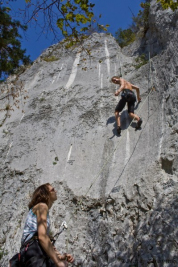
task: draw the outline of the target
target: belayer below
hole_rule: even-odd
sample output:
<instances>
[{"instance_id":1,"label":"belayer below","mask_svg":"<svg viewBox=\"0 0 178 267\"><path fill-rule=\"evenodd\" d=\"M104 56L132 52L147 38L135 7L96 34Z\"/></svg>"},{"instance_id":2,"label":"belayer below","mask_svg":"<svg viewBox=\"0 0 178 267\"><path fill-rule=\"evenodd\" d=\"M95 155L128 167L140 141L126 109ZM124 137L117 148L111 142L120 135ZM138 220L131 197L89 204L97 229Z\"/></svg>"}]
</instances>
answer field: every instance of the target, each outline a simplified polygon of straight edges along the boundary
<instances>
[{"instance_id":1,"label":"belayer below","mask_svg":"<svg viewBox=\"0 0 178 267\"><path fill-rule=\"evenodd\" d=\"M71 263L75 260L70 254L66 254L61 255L54 246L51 241L49 235L50 222L49 217L49 210L52 206L57 197L55 189L48 183L47 183L38 187L34 192L31 200L29 204L29 211L26 220L21 242L21 246L20 253L16 254L10 261L10 267L20 266L21 267L25 266L26 267L68 267L68 262Z\"/></svg>"},{"instance_id":2,"label":"belayer below","mask_svg":"<svg viewBox=\"0 0 178 267\"><path fill-rule=\"evenodd\" d=\"M115 92L115 96L118 96L121 92L121 98L115 109L115 115L117 126L117 132L120 136L121 132L120 113L124 108L127 102L128 108L128 113L131 118L137 120L136 129L138 129L141 127L142 121L142 120L138 115L134 114L134 108L136 100L136 97L134 91L133 93L133 89L135 89L137 94L137 99L139 103L141 100L140 96L140 92L139 87L136 86L125 80L124 79L117 76L113 76L111 79L111 80L114 84L118 84L120 85L119 89Z\"/></svg>"}]
</instances>

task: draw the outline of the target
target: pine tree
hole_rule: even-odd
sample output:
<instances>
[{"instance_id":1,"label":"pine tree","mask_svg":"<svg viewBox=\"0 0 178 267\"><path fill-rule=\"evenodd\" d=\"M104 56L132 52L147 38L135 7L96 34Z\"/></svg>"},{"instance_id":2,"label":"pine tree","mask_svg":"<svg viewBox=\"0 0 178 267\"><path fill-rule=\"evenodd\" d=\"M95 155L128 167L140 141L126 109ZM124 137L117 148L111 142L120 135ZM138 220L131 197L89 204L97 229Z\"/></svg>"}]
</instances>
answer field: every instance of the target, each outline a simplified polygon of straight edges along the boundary
<instances>
[{"instance_id":1,"label":"pine tree","mask_svg":"<svg viewBox=\"0 0 178 267\"><path fill-rule=\"evenodd\" d=\"M0 78L4 75L12 74L13 73L15 69L19 67L19 65L23 63L25 65L30 63L30 57L25 55L26 51L26 50L21 48L21 41L20 43L21 36L19 33L19 29L25 30L28 28L27 27L23 25L18 21L16 20L12 20L11 16L8 14L10 10L8 7L1 7L0 5Z\"/></svg>"}]
</instances>

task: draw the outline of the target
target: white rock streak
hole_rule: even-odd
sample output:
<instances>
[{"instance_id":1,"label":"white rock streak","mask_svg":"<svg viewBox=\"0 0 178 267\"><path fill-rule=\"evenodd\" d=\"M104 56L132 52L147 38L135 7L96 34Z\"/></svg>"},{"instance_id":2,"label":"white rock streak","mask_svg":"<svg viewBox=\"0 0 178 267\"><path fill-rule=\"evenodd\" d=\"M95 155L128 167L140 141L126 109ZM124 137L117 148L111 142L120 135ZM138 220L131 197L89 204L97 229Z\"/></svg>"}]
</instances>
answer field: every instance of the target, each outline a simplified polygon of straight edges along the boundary
<instances>
[{"instance_id":1,"label":"white rock streak","mask_svg":"<svg viewBox=\"0 0 178 267\"><path fill-rule=\"evenodd\" d=\"M110 58L109 51L107 45L107 40L105 40L105 49L106 59L107 69L109 77L110 77Z\"/></svg>"},{"instance_id":2,"label":"white rock streak","mask_svg":"<svg viewBox=\"0 0 178 267\"><path fill-rule=\"evenodd\" d=\"M52 81L52 85L53 84L56 78L56 75Z\"/></svg>"},{"instance_id":3,"label":"white rock streak","mask_svg":"<svg viewBox=\"0 0 178 267\"><path fill-rule=\"evenodd\" d=\"M103 86L103 74L101 74L100 86L101 90L100 89L101 95L101 102L100 107L103 107L104 98L103 97L103 90L102 92Z\"/></svg>"},{"instance_id":4,"label":"white rock streak","mask_svg":"<svg viewBox=\"0 0 178 267\"><path fill-rule=\"evenodd\" d=\"M4 163L5 163L9 153L13 144L13 142L11 142L9 146L9 148L5 158Z\"/></svg>"},{"instance_id":5,"label":"white rock streak","mask_svg":"<svg viewBox=\"0 0 178 267\"><path fill-rule=\"evenodd\" d=\"M103 74L101 72L101 65L99 62L98 67L98 75L99 85L102 90L103 88Z\"/></svg>"},{"instance_id":6,"label":"white rock streak","mask_svg":"<svg viewBox=\"0 0 178 267\"><path fill-rule=\"evenodd\" d=\"M60 71L58 75L57 80L57 82L60 77L61 73L61 72L63 68L63 63L60 69Z\"/></svg>"},{"instance_id":7,"label":"white rock streak","mask_svg":"<svg viewBox=\"0 0 178 267\"><path fill-rule=\"evenodd\" d=\"M70 87L73 83L76 77L77 73L78 66L80 59L80 53L77 53L76 58L73 64L72 71L69 77L69 79L65 87L67 89L71 88Z\"/></svg>"},{"instance_id":8,"label":"white rock streak","mask_svg":"<svg viewBox=\"0 0 178 267\"><path fill-rule=\"evenodd\" d=\"M22 120L25 115L26 114L23 114L20 120L19 124L19 126Z\"/></svg>"},{"instance_id":9,"label":"white rock streak","mask_svg":"<svg viewBox=\"0 0 178 267\"><path fill-rule=\"evenodd\" d=\"M101 65L99 62L98 67L98 75L99 85L100 89L103 89L103 73L101 73ZM101 98L102 101L101 102L100 107L103 107L103 103L101 103L105 100L103 98L103 94L102 90L100 90Z\"/></svg>"},{"instance_id":10,"label":"white rock streak","mask_svg":"<svg viewBox=\"0 0 178 267\"><path fill-rule=\"evenodd\" d=\"M99 81L100 83L101 71L101 63L98 63L98 73Z\"/></svg>"},{"instance_id":11,"label":"white rock streak","mask_svg":"<svg viewBox=\"0 0 178 267\"><path fill-rule=\"evenodd\" d=\"M115 71L114 74L116 77L117 73L116 62L115 64L114 62L114 67Z\"/></svg>"},{"instance_id":12,"label":"white rock streak","mask_svg":"<svg viewBox=\"0 0 178 267\"><path fill-rule=\"evenodd\" d=\"M68 155L67 160L68 162L70 159L70 158L72 150L72 144L71 144Z\"/></svg>"},{"instance_id":13,"label":"white rock streak","mask_svg":"<svg viewBox=\"0 0 178 267\"><path fill-rule=\"evenodd\" d=\"M99 86L102 90L103 88L103 73L101 73L101 65L102 64L98 63L98 76Z\"/></svg>"},{"instance_id":14,"label":"white rock streak","mask_svg":"<svg viewBox=\"0 0 178 267\"><path fill-rule=\"evenodd\" d=\"M103 89L103 74L101 74L100 84L100 88Z\"/></svg>"},{"instance_id":15,"label":"white rock streak","mask_svg":"<svg viewBox=\"0 0 178 267\"><path fill-rule=\"evenodd\" d=\"M124 166L126 165L129 159L130 155L130 138L129 131L127 128L126 142L126 153L125 157Z\"/></svg>"},{"instance_id":16,"label":"white rock streak","mask_svg":"<svg viewBox=\"0 0 178 267\"><path fill-rule=\"evenodd\" d=\"M122 73L122 65L121 64L122 60L122 56L120 51L119 53L119 60L118 58L119 62L119 72L120 73L116 74L120 76Z\"/></svg>"},{"instance_id":17,"label":"white rock streak","mask_svg":"<svg viewBox=\"0 0 178 267\"><path fill-rule=\"evenodd\" d=\"M59 77L60 79L61 72L63 68L63 63L60 69L59 68L59 72L58 76L56 75L55 74L53 81L52 79L52 84L57 81L58 81Z\"/></svg>"}]
</instances>

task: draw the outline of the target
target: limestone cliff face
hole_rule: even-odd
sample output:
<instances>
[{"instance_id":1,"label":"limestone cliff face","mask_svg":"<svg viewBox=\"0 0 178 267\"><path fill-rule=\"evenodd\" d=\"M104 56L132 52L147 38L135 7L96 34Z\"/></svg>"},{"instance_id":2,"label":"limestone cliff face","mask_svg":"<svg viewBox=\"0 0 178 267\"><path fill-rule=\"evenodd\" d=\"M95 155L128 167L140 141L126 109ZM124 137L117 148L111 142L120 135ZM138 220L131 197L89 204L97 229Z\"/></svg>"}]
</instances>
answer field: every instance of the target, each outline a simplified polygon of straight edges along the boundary
<instances>
[{"instance_id":1,"label":"limestone cliff face","mask_svg":"<svg viewBox=\"0 0 178 267\"><path fill-rule=\"evenodd\" d=\"M1 185L0 196L1 206L0 229L0 249L3 256L0 263L3 267L7 266L7 260L20 248L20 241L30 195L37 186L46 182L53 183L58 192L58 199L51 211L52 232L56 233L63 219L68 222L68 230L60 235L56 244L60 251L69 251L76 257L76 266L107 266L111 267L135 265L142 266L178 266L178 237L177 222L178 200L177 196L178 190L177 176L178 172L178 57L177 49L178 12L162 11L155 1L151 1L150 28L143 39L122 50L111 35L95 33L86 40L83 46L68 50L60 43L49 48L34 62L32 66L19 76L10 77L7 83L0 86L2 90L15 86L22 89L19 95L19 109L14 106L14 111L7 111L10 116L6 118L7 112L0 112L1 127L0 132L0 171ZM142 130L135 131L135 122L131 123L126 109L121 113L122 131L121 137L117 137L114 110L119 98L114 96L116 86L110 82L111 76L121 74L126 79L140 87L142 102L136 106L135 113L143 118ZM137 69L135 60L141 51L150 52L151 61ZM90 55L85 51L90 50ZM14 100L9 98L10 103Z\"/></svg>"}]
</instances>

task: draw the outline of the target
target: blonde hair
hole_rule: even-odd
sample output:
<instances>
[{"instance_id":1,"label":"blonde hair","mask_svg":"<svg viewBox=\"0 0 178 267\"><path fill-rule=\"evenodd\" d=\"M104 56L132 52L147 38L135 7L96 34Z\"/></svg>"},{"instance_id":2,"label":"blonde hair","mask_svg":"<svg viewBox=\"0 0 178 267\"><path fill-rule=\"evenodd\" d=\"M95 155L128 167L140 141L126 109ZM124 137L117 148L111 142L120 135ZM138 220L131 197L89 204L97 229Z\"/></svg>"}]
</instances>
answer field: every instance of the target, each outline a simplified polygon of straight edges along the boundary
<instances>
[{"instance_id":1,"label":"blonde hair","mask_svg":"<svg viewBox=\"0 0 178 267\"><path fill-rule=\"evenodd\" d=\"M112 83L113 81L113 79L120 79L120 77L118 76L113 76L111 79Z\"/></svg>"}]
</instances>

